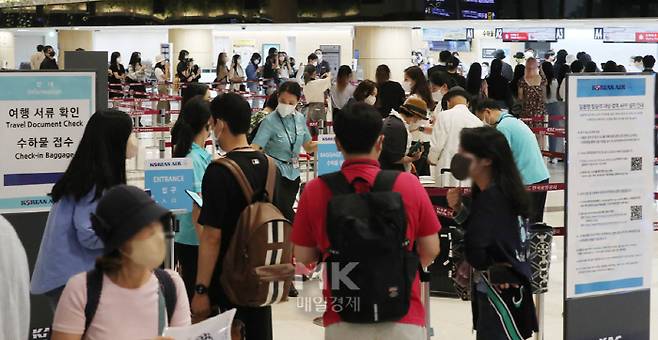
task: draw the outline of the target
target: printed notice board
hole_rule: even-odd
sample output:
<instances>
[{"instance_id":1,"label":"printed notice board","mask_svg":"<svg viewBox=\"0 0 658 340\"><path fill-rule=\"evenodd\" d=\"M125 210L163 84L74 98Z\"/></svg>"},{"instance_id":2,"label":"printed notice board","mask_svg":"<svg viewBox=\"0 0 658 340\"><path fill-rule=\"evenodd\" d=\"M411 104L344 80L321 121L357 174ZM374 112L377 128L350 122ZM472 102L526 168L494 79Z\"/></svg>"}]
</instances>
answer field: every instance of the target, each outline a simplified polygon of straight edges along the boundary
<instances>
[{"instance_id":1,"label":"printed notice board","mask_svg":"<svg viewBox=\"0 0 658 340\"><path fill-rule=\"evenodd\" d=\"M151 192L151 196L157 203L170 210L192 212L192 199L186 194L185 190L192 190L194 178L192 160L187 158L174 158L168 159L146 160L145 165L145 188Z\"/></svg>"},{"instance_id":2,"label":"printed notice board","mask_svg":"<svg viewBox=\"0 0 658 340\"><path fill-rule=\"evenodd\" d=\"M335 135L331 134L327 134L318 136L318 155L317 159L318 163L318 176L334 172L339 171L344 160L344 159L341 153L337 148L335 141Z\"/></svg>"},{"instance_id":3,"label":"printed notice board","mask_svg":"<svg viewBox=\"0 0 658 340\"><path fill-rule=\"evenodd\" d=\"M651 288L651 271L654 205L654 76L646 74L612 74L608 75L586 75L568 76L568 134L566 211L566 299L627 292Z\"/></svg>"},{"instance_id":4,"label":"printed notice board","mask_svg":"<svg viewBox=\"0 0 658 340\"><path fill-rule=\"evenodd\" d=\"M0 158L2 162L0 169L0 212L19 212L48 210L52 203L48 195L51 191L53 185L62 175L76 151L87 122L95 110L95 72L0 72L0 144Z\"/></svg>"}]
</instances>

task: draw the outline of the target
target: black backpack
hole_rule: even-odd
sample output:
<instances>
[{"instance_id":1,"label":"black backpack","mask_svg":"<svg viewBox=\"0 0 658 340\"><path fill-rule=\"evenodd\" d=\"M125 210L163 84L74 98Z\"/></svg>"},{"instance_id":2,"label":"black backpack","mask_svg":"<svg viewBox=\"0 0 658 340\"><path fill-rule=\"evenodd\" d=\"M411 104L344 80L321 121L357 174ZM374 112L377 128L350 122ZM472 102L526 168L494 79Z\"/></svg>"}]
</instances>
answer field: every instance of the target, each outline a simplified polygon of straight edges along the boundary
<instances>
[{"instance_id":1,"label":"black backpack","mask_svg":"<svg viewBox=\"0 0 658 340\"><path fill-rule=\"evenodd\" d=\"M327 232L330 244L326 261L326 270L331 291L331 308L338 313L343 321L355 323L375 323L399 320L407 314L410 304L412 287L419 264L418 256L414 252L409 250L409 241L406 235L407 224L405 211L401 195L391 190L399 173L395 171L380 171L371 190L363 193L356 193L353 185L359 178L350 184L341 172L331 173L321 177L333 193L327 209ZM337 273L341 273L340 277L333 278Z\"/></svg>"},{"instance_id":2,"label":"black backpack","mask_svg":"<svg viewBox=\"0 0 658 340\"><path fill-rule=\"evenodd\" d=\"M103 283L103 272L99 270L95 269L86 273L87 279L86 287L87 289L87 302L85 306L85 329L83 334L85 334L92 322L97 310L100 300ZM172 278L165 270L159 268L154 270L154 274L159 282L161 292L164 298L167 315L167 319L170 323L177 303L177 292L175 284Z\"/></svg>"}]
</instances>

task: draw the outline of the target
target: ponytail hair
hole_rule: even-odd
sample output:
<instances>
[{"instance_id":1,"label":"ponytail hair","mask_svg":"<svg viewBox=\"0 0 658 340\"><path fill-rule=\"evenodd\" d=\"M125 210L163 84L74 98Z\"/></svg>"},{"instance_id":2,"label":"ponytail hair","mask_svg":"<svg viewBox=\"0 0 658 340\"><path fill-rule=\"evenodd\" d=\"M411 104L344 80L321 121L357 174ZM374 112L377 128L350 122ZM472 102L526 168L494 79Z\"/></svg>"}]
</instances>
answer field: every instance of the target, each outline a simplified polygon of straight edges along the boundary
<instances>
[{"instance_id":1,"label":"ponytail hair","mask_svg":"<svg viewBox=\"0 0 658 340\"><path fill-rule=\"evenodd\" d=\"M207 128L208 122L211 116L209 104L202 95L197 95L188 101L183 107L177 121L172 129L172 141L174 144L173 157L179 158L186 157L190 151L195 138L205 128Z\"/></svg>"}]
</instances>

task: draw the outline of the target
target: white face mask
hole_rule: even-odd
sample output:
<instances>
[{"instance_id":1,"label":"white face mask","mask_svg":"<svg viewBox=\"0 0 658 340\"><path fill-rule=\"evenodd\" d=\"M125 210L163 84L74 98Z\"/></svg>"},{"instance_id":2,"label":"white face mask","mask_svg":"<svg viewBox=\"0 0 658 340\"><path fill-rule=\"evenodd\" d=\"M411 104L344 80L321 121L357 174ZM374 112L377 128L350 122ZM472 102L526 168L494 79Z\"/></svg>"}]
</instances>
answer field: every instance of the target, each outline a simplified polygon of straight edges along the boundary
<instances>
[{"instance_id":1,"label":"white face mask","mask_svg":"<svg viewBox=\"0 0 658 340\"><path fill-rule=\"evenodd\" d=\"M295 113L295 106L290 104L287 104L279 103L276 110L280 115L282 117L286 117Z\"/></svg>"},{"instance_id":2,"label":"white face mask","mask_svg":"<svg viewBox=\"0 0 658 340\"><path fill-rule=\"evenodd\" d=\"M317 54L316 52L317 58L318 56L318 61L322 61L323 55L321 54Z\"/></svg>"},{"instance_id":3,"label":"white face mask","mask_svg":"<svg viewBox=\"0 0 658 340\"><path fill-rule=\"evenodd\" d=\"M407 80L403 82L402 86L406 94L407 93L411 92L412 87L411 83L412 82Z\"/></svg>"},{"instance_id":4,"label":"white face mask","mask_svg":"<svg viewBox=\"0 0 658 340\"><path fill-rule=\"evenodd\" d=\"M148 269L152 269L156 268L162 264L164 260L166 251L165 246L165 239L163 230L159 230L146 239L140 240L135 240L131 241L131 250L130 254L123 254L126 256L136 264L140 265Z\"/></svg>"},{"instance_id":5,"label":"white face mask","mask_svg":"<svg viewBox=\"0 0 658 340\"><path fill-rule=\"evenodd\" d=\"M316 65L318 64L317 61L312 62L310 64L314 66L318 66Z\"/></svg>"},{"instance_id":6,"label":"white face mask","mask_svg":"<svg viewBox=\"0 0 658 340\"><path fill-rule=\"evenodd\" d=\"M432 98L435 102L440 103L441 103L442 99L444 95L441 90L436 90L438 91L432 92Z\"/></svg>"},{"instance_id":7,"label":"white face mask","mask_svg":"<svg viewBox=\"0 0 658 340\"><path fill-rule=\"evenodd\" d=\"M366 98L365 98L364 102L369 105L374 105L376 101L376 97L373 95L371 95Z\"/></svg>"},{"instance_id":8,"label":"white face mask","mask_svg":"<svg viewBox=\"0 0 658 340\"><path fill-rule=\"evenodd\" d=\"M120 57L116 59L116 63L119 64L121 64L121 58Z\"/></svg>"}]
</instances>

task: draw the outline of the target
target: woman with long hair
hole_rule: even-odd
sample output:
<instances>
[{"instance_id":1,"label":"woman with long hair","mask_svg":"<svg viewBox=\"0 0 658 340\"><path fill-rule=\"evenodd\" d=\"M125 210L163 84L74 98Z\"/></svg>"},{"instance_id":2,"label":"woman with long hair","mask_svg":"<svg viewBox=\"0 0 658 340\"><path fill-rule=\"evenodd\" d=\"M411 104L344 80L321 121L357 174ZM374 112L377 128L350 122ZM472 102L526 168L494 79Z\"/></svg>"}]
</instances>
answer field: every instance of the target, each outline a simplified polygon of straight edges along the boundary
<instances>
[{"instance_id":1,"label":"woman with long hair","mask_svg":"<svg viewBox=\"0 0 658 340\"><path fill-rule=\"evenodd\" d=\"M130 84L130 90L133 91L133 98L147 98L146 91L145 80L146 82L146 68L142 65L141 54L140 52L133 52L131 56L128 69L127 80Z\"/></svg>"},{"instance_id":2,"label":"woman with long hair","mask_svg":"<svg viewBox=\"0 0 658 340\"><path fill-rule=\"evenodd\" d=\"M462 200L459 189L451 189L448 194L448 203L456 212L455 221L465 226L465 254L467 262L474 268L472 294L472 309L474 324L478 340L528 339L538 328L530 281L531 277L530 265L527 261L527 219L529 215L529 197L517 168L507 140L502 133L491 127L462 129L460 140L460 152L457 156L468 170L468 175L473 183L471 200Z\"/></svg>"},{"instance_id":3,"label":"woman with long hair","mask_svg":"<svg viewBox=\"0 0 658 340\"><path fill-rule=\"evenodd\" d=\"M482 97L488 97L488 92L487 81L482 78L482 65L476 62L471 64L466 79L466 90L473 98Z\"/></svg>"},{"instance_id":4,"label":"woman with long hair","mask_svg":"<svg viewBox=\"0 0 658 340\"><path fill-rule=\"evenodd\" d=\"M494 59L491 63L489 76L486 79L488 92L488 97L496 101L502 107L508 109L512 107L513 103L513 98L512 93L510 90L509 81L502 76L502 61L498 59Z\"/></svg>"},{"instance_id":5,"label":"woman with long hair","mask_svg":"<svg viewBox=\"0 0 658 340\"><path fill-rule=\"evenodd\" d=\"M241 57L239 54L235 54L232 58L228 77L231 83L230 89L233 91L245 91L246 87L244 83L245 79L245 73L243 68L241 64Z\"/></svg>"},{"instance_id":6,"label":"woman with long hair","mask_svg":"<svg viewBox=\"0 0 658 340\"><path fill-rule=\"evenodd\" d=\"M526 60L524 77L519 82L518 97L522 107L520 118L533 118L530 127L540 127L543 123L543 119L546 113L546 107L545 105L547 80L541 71L537 59L530 58ZM539 135L540 147L544 150L544 138Z\"/></svg>"},{"instance_id":7,"label":"woman with long hair","mask_svg":"<svg viewBox=\"0 0 658 340\"><path fill-rule=\"evenodd\" d=\"M258 52L254 52L251 57L248 65L245 70L246 77L247 83L247 88L252 92L256 92L258 89L258 82L261 74L261 70L259 66L261 61L261 56Z\"/></svg>"},{"instance_id":8,"label":"woman with long hair","mask_svg":"<svg viewBox=\"0 0 658 340\"><path fill-rule=\"evenodd\" d=\"M524 76L525 74L525 66L520 64L515 66L512 80L511 80L509 85L511 92L514 97L514 98L517 102L519 100L518 96L519 90L519 83Z\"/></svg>"},{"instance_id":9,"label":"woman with long hair","mask_svg":"<svg viewBox=\"0 0 658 340\"><path fill-rule=\"evenodd\" d=\"M188 101L183 107L177 121L176 142L173 151L173 157L191 159L193 167L193 191L201 195L201 185L204 174L213 157L205 150L205 143L211 135L212 125L212 120L209 103L203 96L197 95ZM194 287L196 282L199 240L203 227L196 222L200 213L200 207L193 205L192 212L177 216L180 223L179 230L175 236L175 257L190 300L194 293Z\"/></svg>"},{"instance_id":10,"label":"woman with long hair","mask_svg":"<svg viewBox=\"0 0 658 340\"><path fill-rule=\"evenodd\" d=\"M347 104L355 90L355 86L350 83L353 73L351 67L347 65L341 65L338 70L335 83L330 90L331 99L333 108L340 110Z\"/></svg>"},{"instance_id":11,"label":"woman with long hair","mask_svg":"<svg viewBox=\"0 0 658 340\"><path fill-rule=\"evenodd\" d=\"M435 104L430 91L429 84L421 68L417 66L411 66L404 70L404 83L403 88L406 87L404 92L409 92L410 95L415 95L419 97L425 101L429 109L433 110Z\"/></svg>"},{"instance_id":12,"label":"woman with long hair","mask_svg":"<svg viewBox=\"0 0 658 340\"><path fill-rule=\"evenodd\" d=\"M545 104L546 112L550 118L551 116L556 117L564 114L564 103L558 100L558 80L555 78L553 65L548 62L541 63L541 68L546 80L545 93L546 91ZM548 137L549 147L549 151L556 152L562 152L563 148L558 146L562 139L557 137L550 136ZM548 127L560 127L560 121L549 118Z\"/></svg>"},{"instance_id":13,"label":"woman with long hair","mask_svg":"<svg viewBox=\"0 0 658 340\"><path fill-rule=\"evenodd\" d=\"M412 66L404 70L404 86L409 88L410 96L414 95L424 100L429 112L434 111L435 103L428 82L422 70L417 66ZM427 158L431 146L429 130L425 131L425 128L431 127L431 124L426 124L430 121L421 120L417 120L408 126L411 137L413 143L422 143L424 151L420 158L414 162L417 176L426 176L430 175L430 167Z\"/></svg>"},{"instance_id":14,"label":"woman with long hair","mask_svg":"<svg viewBox=\"0 0 658 340\"><path fill-rule=\"evenodd\" d=\"M217 59L216 72L216 78L214 82L217 89L225 89L230 80L229 75L229 67L227 66L228 60L228 55L224 52L220 52Z\"/></svg>"},{"instance_id":15,"label":"woman with long hair","mask_svg":"<svg viewBox=\"0 0 658 340\"><path fill-rule=\"evenodd\" d=\"M165 59L162 55L158 55L155 59L154 71L154 75L157 81L158 96L167 96L169 93L169 89L168 84L170 81L169 61ZM158 102L157 107L158 110L163 110L170 111L170 100L162 100ZM166 116L167 118L167 123L169 122L170 116L167 112Z\"/></svg>"},{"instance_id":16,"label":"woman with long hair","mask_svg":"<svg viewBox=\"0 0 658 340\"><path fill-rule=\"evenodd\" d=\"M290 62L289 58L286 52L282 51L279 51L277 55L279 67L278 71L279 77L282 81L285 81L291 78L292 78L293 71Z\"/></svg>"},{"instance_id":17,"label":"woman with long hair","mask_svg":"<svg viewBox=\"0 0 658 340\"><path fill-rule=\"evenodd\" d=\"M101 255L104 247L103 243L92 230L89 216L95 209L99 198L111 187L126 183L126 159L135 157L137 153L137 139L132 132L133 126L132 119L126 113L113 109L99 110L90 117L76 151L65 172L53 187L51 196L54 203L50 211L36 262L31 284L31 292L35 295L46 294L53 311L65 285L71 276L91 269L97 256Z\"/></svg>"},{"instance_id":18,"label":"woman with long hair","mask_svg":"<svg viewBox=\"0 0 658 340\"><path fill-rule=\"evenodd\" d=\"M123 83L126 77L126 72L124 67L121 63L121 57L120 53L115 51L111 55L108 76L109 87L111 91L109 94L109 98L120 98L124 96L122 92L123 88Z\"/></svg>"},{"instance_id":19,"label":"woman with long hair","mask_svg":"<svg viewBox=\"0 0 658 340\"><path fill-rule=\"evenodd\" d=\"M93 270L78 273L69 280L63 292L54 316L52 340L113 339L139 339L160 340L171 339L160 336L167 327L182 327L191 325L190 305L181 278L175 271L159 269L166 256L165 229L169 224L170 212L156 203L140 188L124 185L119 185L109 190L99 201L97 209L91 214L92 227L105 247Z\"/></svg>"}]
</instances>

